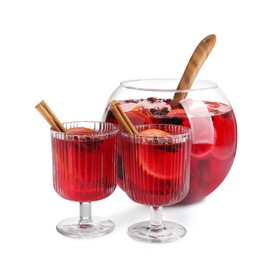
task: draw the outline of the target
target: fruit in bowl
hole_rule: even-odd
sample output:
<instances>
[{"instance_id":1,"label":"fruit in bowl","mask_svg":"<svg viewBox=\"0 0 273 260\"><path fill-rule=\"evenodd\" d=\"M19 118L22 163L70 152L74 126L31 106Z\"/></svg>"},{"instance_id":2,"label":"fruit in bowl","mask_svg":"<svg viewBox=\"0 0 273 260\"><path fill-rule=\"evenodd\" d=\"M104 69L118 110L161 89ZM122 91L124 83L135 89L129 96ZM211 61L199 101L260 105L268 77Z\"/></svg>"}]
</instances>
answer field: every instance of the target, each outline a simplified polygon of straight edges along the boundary
<instances>
[{"instance_id":1,"label":"fruit in bowl","mask_svg":"<svg viewBox=\"0 0 273 260\"><path fill-rule=\"evenodd\" d=\"M191 89L187 91L187 97L181 100L177 107L172 107L172 98L178 84L179 80L171 79L148 79L123 82L110 97L109 104L114 100L118 100L120 106L127 115L134 125L143 124L167 124L182 125L192 129L192 140L190 174L190 188L188 194L180 203L183 204L190 204L201 200L213 192L224 180L228 174L232 166L236 154L237 142L237 128L235 114L229 102L222 91L217 84L209 81L204 81L196 80ZM111 111L111 106L107 104L103 119L108 122L118 123ZM118 185L123 189L123 169L121 157L119 156L119 166ZM142 98L132 99L135 96Z\"/></svg>"}]
</instances>

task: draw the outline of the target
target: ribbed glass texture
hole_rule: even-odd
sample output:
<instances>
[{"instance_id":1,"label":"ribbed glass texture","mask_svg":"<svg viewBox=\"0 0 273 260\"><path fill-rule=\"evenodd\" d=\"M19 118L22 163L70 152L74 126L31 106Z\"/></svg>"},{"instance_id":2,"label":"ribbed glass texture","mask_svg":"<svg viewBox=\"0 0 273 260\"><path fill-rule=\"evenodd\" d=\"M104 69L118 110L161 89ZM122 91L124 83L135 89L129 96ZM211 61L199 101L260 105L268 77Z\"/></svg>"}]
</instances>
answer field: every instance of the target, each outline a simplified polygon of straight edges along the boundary
<instances>
[{"instance_id":1,"label":"ribbed glass texture","mask_svg":"<svg viewBox=\"0 0 273 260\"><path fill-rule=\"evenodd\" d=\"M77 127L90 128L96 132L85 134L73 134L58 132L51 130L52 157L53 175L53 182L56 192L61 196L66 199L79 202L89 202L102 199L110 195L115 189L117 181L117 139L119 130L116 125L103 122L97 122L84 121L80 122L71 122L63 123L66 129Z\"/></svg>"},{"instance_id":2,"label":"ribbed glass texture","mask_svg":"<svg viewBox=\"0 0 273 260\"><path fill-rule=\"evenodd\" d=\"M182 200L186 195L189 189L189 178L191 142L191 129L181 126L164 124L157 124L153 125L146 125L136 126L137 130L140 132L146 129L160 129L170 134L162 136L149 135L151 136L141 135L131 135L121 131L122 156L124 171L124 188L127 194L132 200L141 204L150 205L156 207L170 205L174 204Z\"/></svg>"}]
</instances>

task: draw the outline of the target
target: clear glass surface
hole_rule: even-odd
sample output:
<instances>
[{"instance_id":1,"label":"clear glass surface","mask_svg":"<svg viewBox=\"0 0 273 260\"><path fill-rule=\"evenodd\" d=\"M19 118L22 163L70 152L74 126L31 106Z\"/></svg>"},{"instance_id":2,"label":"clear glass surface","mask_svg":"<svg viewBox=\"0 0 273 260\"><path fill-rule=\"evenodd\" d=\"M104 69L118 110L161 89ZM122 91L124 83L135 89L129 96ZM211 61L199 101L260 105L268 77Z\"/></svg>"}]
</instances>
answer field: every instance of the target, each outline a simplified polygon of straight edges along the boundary
<instances>
[{"instance_id":1,"label":"clear glass surface","mask_svg":"<svg viewBox=\"0 0 273 260\"><path fill-rule=\"evenodd\" d=\"M182 226L176 223L162 220L162 206L166 206L175 204L185 197L189 189L191 138L191 129L181 126L166 124L156 124L154 125L147 125L135 126L140 135L133 135L121 131L121 153L124 169L124 189L127 195L134 201L138 203L151 206L150 221L141 222L130 226L127 231L129 236L140 241L155 243L164 243L173 241L178 239L186 234L186 229Z\"/></svg>"},{"instance_id":2,"label":"clear glass surface","mask_svg":"<svg viewBox=\"0 0 273 260\"><path fill-rule=\"evenodd\" d=\"M91 206L91 202L103 199L111 195L116 188L117 178L117 139L119 131L118 127L114 124L103 122L78 121L64 123L64 127L68 130L64 133L51 130L52 157L53 173L53 182L56 192L62 197L68 200L79 202L79 217L74 217L66 219L58 223L56 228L59 233L66 236L76 238L91 238L104 235L114 230L115 224L110 220L104 218L92 216Z\"/></svg>"},{"instance_id":3,"label":"clear glass surface","mask_svg":"<svg viewBox=\"0 0 273 260\"><path fill-rule=\"evenodd\" d=\"M186 235L187 232L185 227L177 223L172 222L168 221L162 220L162 207L157 208L151 207L150 221L145 221L134 224L128 227L127 234L132 238L139 241L151 243L165 243L174 241Z\"/></svg>"},{"instance_id":4,"label":"clear glass surface","mask_svg":"<svg viewBox=\"0 0 273 260\"><path fill-rule=\"evenodd\" d=\"M102 236L107 234L113 231L115 227L115 223L108 219L102 217L92 216L91 211L91 205L90 201L85 203L80 203L80 217L74 217L63 220L58 223L56 227L57 231L63 235L74 238L93 238Z\"/></svg>"},{"instance_id":5,"label":"clear glass surface","mask_svg":"<svg viewBox=\"0 0 273 260\"><path fill-rule=\"evenodd\" d=\"M236 154L237 142L237 127L235 115L231 105L221 89L215 82L199 80L195 80L191 89L184 91L178 91L177 86L180 79L142 79L138 80L123 81L110 96L102 119L108 122L118 123L111 112L110 105L111 101L115 100L119 101L121 106L134 125L151 124L172 124L185 126L192 129L192 145L190 173L190 189L187 196L183 200L178 203L183 204L190 204L201 200L213 192L224 180L228 174L232 166ZM124 190L123 162L119 152L118 161L119 166L118 177L118 185ZM176 107L172 106L172 101L176 93L184 94Z\"/></svg>"}]
</instances>

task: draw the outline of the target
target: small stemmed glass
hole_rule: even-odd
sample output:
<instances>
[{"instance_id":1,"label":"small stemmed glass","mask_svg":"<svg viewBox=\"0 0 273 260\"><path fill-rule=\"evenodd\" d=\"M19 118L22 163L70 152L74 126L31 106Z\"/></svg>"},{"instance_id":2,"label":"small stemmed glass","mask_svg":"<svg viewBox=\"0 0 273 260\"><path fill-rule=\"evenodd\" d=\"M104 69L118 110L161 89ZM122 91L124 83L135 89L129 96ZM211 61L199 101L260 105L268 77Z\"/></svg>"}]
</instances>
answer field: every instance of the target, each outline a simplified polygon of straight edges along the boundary
<instances>
[{"instance_id":1,"label":"small stemmed glass","mask_svg":"<svg viewBox=\"0 0 273 260\"><path fill-rule=\"evenodd\" d=\"M128 235L137 240L148 242L162 243L176 240L186 234L186 229L182 226L176 223L162 220L162 207L175 204L182 200L186 196L189 189L191 141L191 130L186 127L176 125L162 124L156 124L154 125L146 125L134 126L139 134L130 134L122 130L121 133L121 153L124 171L124 189L128 196L135 202L151 206L150 221L146 221L131 225L128 229Z\"/></svg>"},{"instance_id":2,"label":"small stemmed glass","mask_svg":"<svg viewBox=\"0 0 273 260\"><path fill-rule=\"evenodd\" d=\"M62 197L68 200L75 201L80 203L80 216L63 220L57 224L57 230L63 235L76 238L86 238L102 236L114 230L115 224L110 220L100 217L91 216L91 202L104 199L113 193L116 187L117 177L117 140L119 129L116 125L110 123L86 121L77 121L75 122L68 122L63 124L67 131L65 132L59 132L51 129L52 159L53 171L53 182L56 192Z\"/></svg>"}]
</instances>

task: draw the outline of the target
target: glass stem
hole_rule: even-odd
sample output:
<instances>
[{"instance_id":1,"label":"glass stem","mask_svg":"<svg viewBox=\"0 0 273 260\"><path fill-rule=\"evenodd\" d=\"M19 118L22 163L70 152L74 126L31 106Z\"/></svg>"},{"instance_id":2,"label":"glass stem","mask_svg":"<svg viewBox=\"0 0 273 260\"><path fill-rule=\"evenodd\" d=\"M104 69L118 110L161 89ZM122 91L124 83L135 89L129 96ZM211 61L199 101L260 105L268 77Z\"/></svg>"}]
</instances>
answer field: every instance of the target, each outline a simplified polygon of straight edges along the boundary
<instances>
[{"instance_id":1,"label":"glass stem","mask_svg":"<svg viewBox=\"0 0 273 260\"><path fill-rule=\"evenodd\" d=\"M88 228L92 226L91 206L91 202L80 202L80 219L78 223L78 224L80 227L81 228Z\"/></svg>"},{"instance_id":2,"label":"glass stem","mask_svg":"<svg viewBox=\"0 0 273 260\"><path fill-rule=\"evenodd\" d=\"M152 230L156 230L161 229L163 228L162 223L162 207L151 207L150 210L150 222L149 229Z\"/></svg>"}]
</instances>

